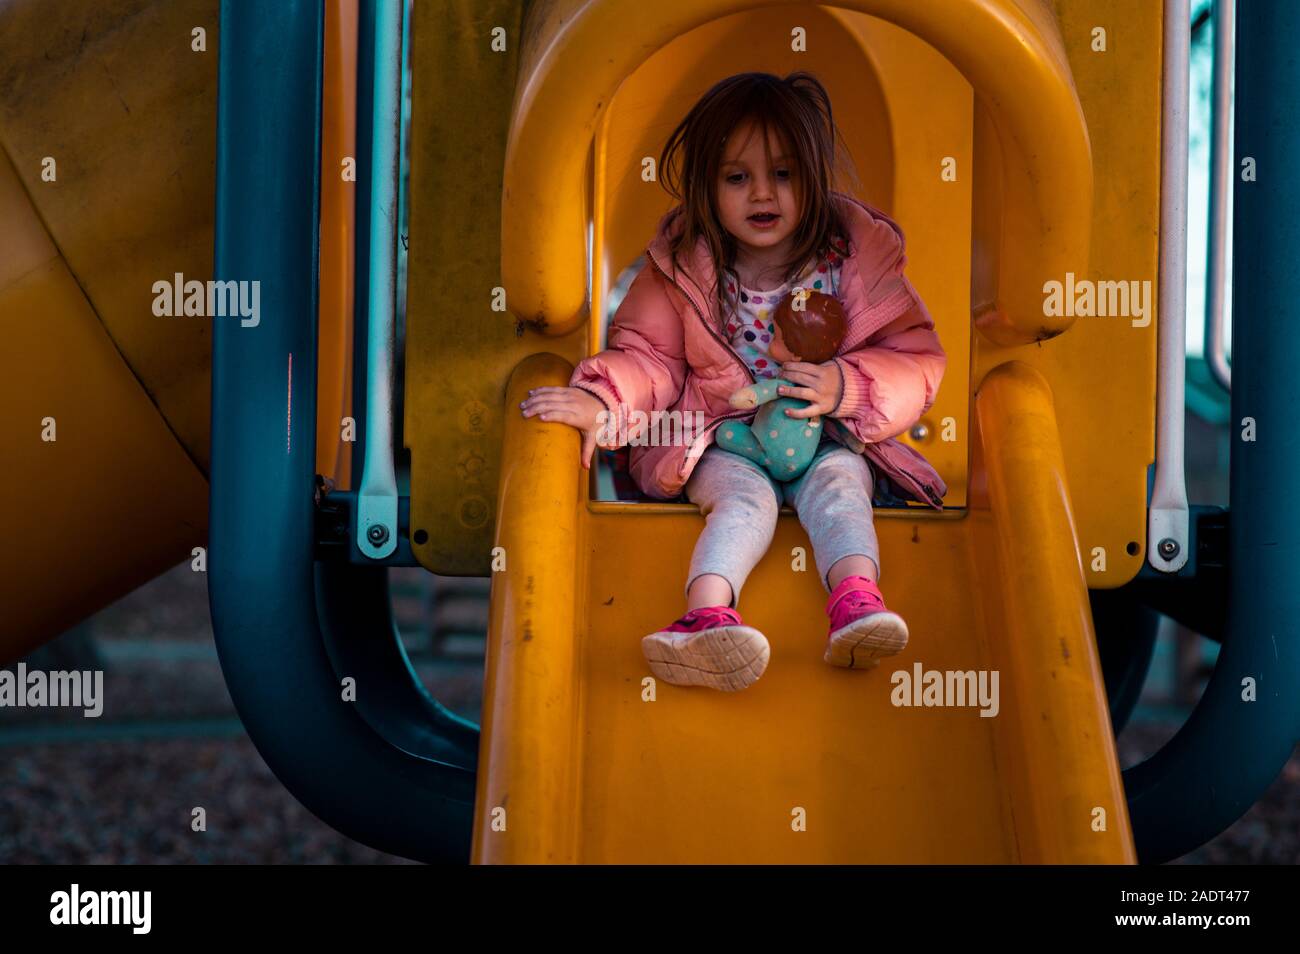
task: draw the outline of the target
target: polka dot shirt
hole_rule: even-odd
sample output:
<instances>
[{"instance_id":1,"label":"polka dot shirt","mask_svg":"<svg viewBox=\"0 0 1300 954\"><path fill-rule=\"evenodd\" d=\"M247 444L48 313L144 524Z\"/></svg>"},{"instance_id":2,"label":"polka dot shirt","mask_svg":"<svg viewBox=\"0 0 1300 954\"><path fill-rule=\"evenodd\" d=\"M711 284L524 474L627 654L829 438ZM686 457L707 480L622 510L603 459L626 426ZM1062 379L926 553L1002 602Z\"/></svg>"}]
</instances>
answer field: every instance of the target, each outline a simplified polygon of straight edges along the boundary
<instances>
[{"instance_id":1,"label":"polka dot shirt","mask_svg":"<svg viewBox=\"0 0 1300 954\"><path fill-rule=\"evenodd\" d=\"M836 242L826 257L820 259L797 279L770 290L756 290L740 284L734 272L728 272L725 280L729 315L726 326L727 336L731 345L757 379L776 377L780 369L779 363L769 357L768 352L774 332L773 315L779 302L795 285L834 295L838 294L840 268L845 250L842 242Z\"/></svg>"}]
</instances>

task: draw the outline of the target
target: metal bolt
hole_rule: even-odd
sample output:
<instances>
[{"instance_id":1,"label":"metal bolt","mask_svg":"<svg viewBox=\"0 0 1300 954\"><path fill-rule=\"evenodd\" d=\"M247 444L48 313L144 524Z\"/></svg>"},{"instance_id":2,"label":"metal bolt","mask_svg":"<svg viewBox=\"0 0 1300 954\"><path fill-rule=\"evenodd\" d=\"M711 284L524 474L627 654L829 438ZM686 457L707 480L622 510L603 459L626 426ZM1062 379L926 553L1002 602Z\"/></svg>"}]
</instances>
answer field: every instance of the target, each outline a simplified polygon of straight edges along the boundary
<instances>
[{"instance_id":1,"label":"metal bolt","mask_svg":"<svg viewBox=\"0 0 1300 954\"><path fill-rule=\"evenodd\" d=\"M374 545L378 546L383 544L388 539L389 533L387 527L377 524L371 526L367 532L368 539Z\"/></svg>"},{"instance_id":2,"label":"metal bolt","mask_svg":"<svg viewBox=\"0 0 1300 954\"><path fill-rule=\"evenodd\" d=\"M1172 560L1179 552L1180 548L1178 543L1169 537L1160 541L1158 545L1158 551L1163 558L1167 560Z\"/></svg>"},{"instance_id":3,"label":"metal bolt","mask_svg":"<svg viewBox=\"0 0 1300 954\"><path fill-rule=\"evenodd\" d=\"M918 441L924 440L929 434L929 429L927 425L923 423L916 423L910 430L909 434L912 439Z\"/></svg>"}]
</instances>

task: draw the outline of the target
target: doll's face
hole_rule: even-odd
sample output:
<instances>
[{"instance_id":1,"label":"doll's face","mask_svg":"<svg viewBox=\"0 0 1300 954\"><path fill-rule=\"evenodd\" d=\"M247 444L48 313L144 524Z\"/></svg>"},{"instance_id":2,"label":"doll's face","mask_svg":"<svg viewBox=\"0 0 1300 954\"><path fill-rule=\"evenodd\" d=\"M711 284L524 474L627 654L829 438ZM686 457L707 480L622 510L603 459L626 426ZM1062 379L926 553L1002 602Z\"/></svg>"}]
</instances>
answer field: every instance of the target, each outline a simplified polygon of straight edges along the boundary
<instances>
[{"instance_id":1,"label":"doll's face","mask_svg":"<svg viewBox=\"0 0 1300 954\"><path fill-rule=\"evenodd\" d=\"M769 353L773 359L782 364L793 361L801 360L799 356L792 353L785 343L780 324L774 326L774 334L769 346Z\"/></svg>"}]
</instances>

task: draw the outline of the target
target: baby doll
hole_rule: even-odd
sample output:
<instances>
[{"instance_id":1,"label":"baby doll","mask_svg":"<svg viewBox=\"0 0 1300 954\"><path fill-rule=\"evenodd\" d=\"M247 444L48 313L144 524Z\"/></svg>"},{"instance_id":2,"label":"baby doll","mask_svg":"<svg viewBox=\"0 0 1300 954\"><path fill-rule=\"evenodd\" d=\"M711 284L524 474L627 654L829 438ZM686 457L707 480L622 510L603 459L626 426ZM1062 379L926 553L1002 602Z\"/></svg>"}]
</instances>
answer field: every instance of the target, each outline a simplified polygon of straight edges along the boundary
<instances>
[{"instance_id":1,"label":"baby doll","mask_svg":"<svg viewBox=\"0 0 1300 954\"><path fill-rule=\"evenodd\" d=\"M760 408L751 425L737 421L721 425L715 440L719 447L750 459L766 470L775 481L786 482L797 480L813 460L821 440L822 429L820 417L797 419L786 416L785 409L807 407L807 400L779 397L777 388L797 386L781 378L768 378L733 393L728 400L733 408ZM798 361L820 364L834 357L844 337L846 324L843 307L837 299L821 292L796 287L780 303L774 313L775 333L769 347L769 356L782 363Z\"/></svg>"}]
</instances>

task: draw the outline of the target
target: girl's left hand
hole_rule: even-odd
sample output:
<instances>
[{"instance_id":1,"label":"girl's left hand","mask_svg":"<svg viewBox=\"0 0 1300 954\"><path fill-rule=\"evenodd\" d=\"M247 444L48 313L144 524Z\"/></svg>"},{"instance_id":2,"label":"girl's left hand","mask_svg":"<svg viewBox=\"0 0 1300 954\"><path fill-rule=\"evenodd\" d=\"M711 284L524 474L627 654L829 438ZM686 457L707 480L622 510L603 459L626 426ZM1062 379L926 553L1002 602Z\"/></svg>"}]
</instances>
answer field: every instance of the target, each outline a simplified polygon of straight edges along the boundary
<instances>
[{"instance_id":1,"label":"girl's left hand","mask_svg":"<svg viewBox=\"0 0 1300 954\"><path fill-rule=\"evenodd\" d=\"M804 419L831 414L839 405L843 390L842 373L838 363L833 360L819 365L806 362L790 362L781 366L781 377L800 385L796 387L779 386L779 396L807 400L809 405L802 409L787 408L785 412L789 418Z\"/></svg>"}]
</instances>

